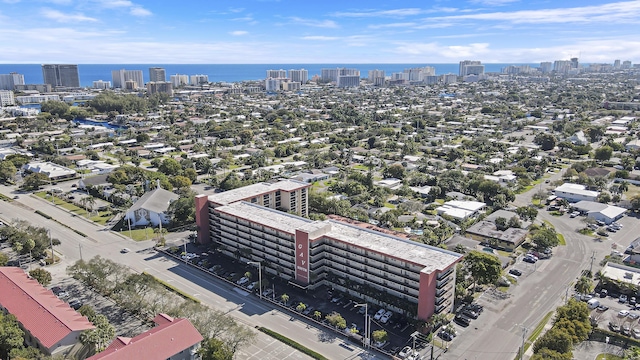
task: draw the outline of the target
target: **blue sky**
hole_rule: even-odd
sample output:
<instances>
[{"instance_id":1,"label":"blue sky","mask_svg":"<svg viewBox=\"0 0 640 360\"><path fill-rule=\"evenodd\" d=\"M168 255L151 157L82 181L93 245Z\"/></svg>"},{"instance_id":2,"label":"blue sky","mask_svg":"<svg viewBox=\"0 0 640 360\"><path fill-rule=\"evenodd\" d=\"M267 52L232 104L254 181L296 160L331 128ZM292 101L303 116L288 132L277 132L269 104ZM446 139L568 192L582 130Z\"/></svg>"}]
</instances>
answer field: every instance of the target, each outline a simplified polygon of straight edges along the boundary
<instances>
[{"instance_id":1,"label":"blue sky","mask_svg":"<svg viewBox=\"0 0 640 360\"><path fill-rule=\"evenodd\" d=\"M369 0L325 1L309 0L185 0L181 1L151 0L0 0L0 63L40 63L51 62L88 63L454 63L465 59L480 60L486 63L529 63L579 57L581 62L612 62L617 59L640 62L640 1L574 0L472 0L392 1Z\"/></svg>"}]
</instances>

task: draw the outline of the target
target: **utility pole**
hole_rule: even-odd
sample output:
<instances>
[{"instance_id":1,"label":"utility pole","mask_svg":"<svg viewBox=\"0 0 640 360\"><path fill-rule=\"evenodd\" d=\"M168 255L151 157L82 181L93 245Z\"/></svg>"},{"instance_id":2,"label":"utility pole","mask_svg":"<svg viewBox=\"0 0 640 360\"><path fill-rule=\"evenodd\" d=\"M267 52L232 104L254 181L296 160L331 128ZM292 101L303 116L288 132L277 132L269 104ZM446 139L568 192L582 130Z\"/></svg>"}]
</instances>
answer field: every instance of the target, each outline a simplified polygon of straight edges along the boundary
<instances>
[{"instance_id":1,"label":"utility pole","mask_svg":"<svg viewBox=\"0 0 640 360\"><path fill-rule=\"evenodd\" d=\"M82 253L82 244L79 243L78 245L79 247L80 260L82 261L83 260Z\"/></svg>"},{"instance_id":2,"label":"utility pole","mask_svg":"<svg viewBox=\"0 0 640 360\"><path fill-rule=\"evenodd\" d=\"M596 252L594 250L592 253L590 265L589 274L590 272L591 276L593 276L592 273L593 263L595 259Z\"/></svg>"},{"instance_id":3,"label":"utility pole","mask_svg":"<svg viewBox=\"0 0 640 360\"><path fill-rule=\"evenodd\" d=\"M523 360L524 351L525 339L526 334L528 330L523 324L522 327L523 331L522 338L522 343L520 351L520 360Z\"/></svg>"}]
</instances>

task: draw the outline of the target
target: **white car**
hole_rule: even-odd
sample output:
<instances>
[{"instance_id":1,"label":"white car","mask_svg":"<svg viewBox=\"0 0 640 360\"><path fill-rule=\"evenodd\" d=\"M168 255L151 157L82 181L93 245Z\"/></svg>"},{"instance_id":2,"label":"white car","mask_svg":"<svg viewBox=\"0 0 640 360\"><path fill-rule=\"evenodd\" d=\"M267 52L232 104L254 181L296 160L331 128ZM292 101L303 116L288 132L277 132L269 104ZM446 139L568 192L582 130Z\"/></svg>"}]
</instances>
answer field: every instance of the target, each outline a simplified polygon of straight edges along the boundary
<instances>
[{"instance_id":1,"label":"white car","mask_svg":"<svg viewBox=\"0 0 640 360\"><path fill-rule=\"evenodd\" d=\"M385 309L382 309L378 310L376 314L374 316L374 320L380 320L383 315L384 315L386 310Z\"/></svg>"},{"instance_id":2,"label":"white car","mask_svg":"<svg viewBox=\"0 0 640 360\"><path fill-rule=\"evenodd\" d=\"M389 320L393 314L391 311L387 311L381 316L380 321L384 324L386 324Z\"/></svg>"},{"instance_id":3,"label":"white car","mask_svg":"<svg viewBox=\"0 0 640 360\"><path fill-rule=\"evenodd\" d=\"M414 353L410 346L405 346L397 355L400 359L405 359Z\"/></svg>"},{"instance_id":4,"label":"white car","mask_svg":"<svg viewBox=\"0 0 640 360\"><path fill-rule=\"evenodd\" d=\"M131 251L127 248L124 248L119 252L123 253L127 253Z\"/></svg>"},{"instance_id":5,"label":"white car","mask_svg":"<svg viewBox=\"0 0 640 360\"><path fill-rule=\"evenodd\" d=\"M629 315L629 311L627 310L621 310L620 312L619 310L618 316L623 317L625 317Z\"/></svg>"},{"instance_id":6,"label":"white car","mask_svg":"<svg viewBox=\"0 0 640 360\"><path fill-rule=\"evenodd\" d=\"M249 283L249 279L246 277L241 277L236 283L239 285L243 285L247 283L248 281Z\"/></svg>"}]
</instances>

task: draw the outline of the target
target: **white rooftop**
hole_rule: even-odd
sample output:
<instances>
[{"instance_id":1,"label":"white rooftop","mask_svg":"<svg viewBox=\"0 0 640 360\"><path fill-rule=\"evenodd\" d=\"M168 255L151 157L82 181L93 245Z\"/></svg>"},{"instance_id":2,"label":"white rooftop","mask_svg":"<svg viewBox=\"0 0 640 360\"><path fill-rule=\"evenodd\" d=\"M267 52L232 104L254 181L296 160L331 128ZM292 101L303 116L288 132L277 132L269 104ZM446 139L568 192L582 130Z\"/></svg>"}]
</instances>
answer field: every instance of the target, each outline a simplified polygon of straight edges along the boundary
<instances>
[{"instance_id":1,"label":"white rooftop","mask_svg":"<svg viewBox=\"0 0 640 360\"><path fill-rule=\"evenodd\" d=\"M409 240L343 223L335 220L313 221L297 216L246 202L236 202L229 205L216 208L216 211L239 217L294 235L297 229L306 231L311 234L316 233L315 239L322 234L330 238L362 248L424 266L423 272L431 272L435 270L443 270L459 259L463 255Z\"/></svg>"},{"instance_id":2,"label":"white rooftop","mask_svg":"<svg viewBox=\"0 0 640 360\"><path fill-rule=\"evenodd\" d=\"M208 200L217 204L226 205L242 200L270 192L279 190L287 192L291 192L301 188L307 187L311 184L288 179L290 180L282 180L275 183L268 183L264 182L250 185L220 193L209 195Z\"/></svg>"}]
</instances>

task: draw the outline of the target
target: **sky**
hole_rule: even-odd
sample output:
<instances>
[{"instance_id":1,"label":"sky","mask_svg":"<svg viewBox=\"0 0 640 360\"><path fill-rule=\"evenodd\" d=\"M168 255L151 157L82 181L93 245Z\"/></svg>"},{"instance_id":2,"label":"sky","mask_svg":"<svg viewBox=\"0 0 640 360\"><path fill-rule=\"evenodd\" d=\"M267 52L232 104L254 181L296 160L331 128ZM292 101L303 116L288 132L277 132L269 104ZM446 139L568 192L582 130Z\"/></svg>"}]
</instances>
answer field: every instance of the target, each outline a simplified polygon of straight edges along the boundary
<instances>
[{"instance_id":1,"label":"sky","mask_svg":"<svg viewBox=\"0 0 640 360\"><path fill-rule=\"evenodd\" d=\"M178 1L156 0L0 0L0 63L149 64L289 64L322 63L455 63L466 59L492 63L534 63L579 57L581 63L612 63L616 59L640 62L640 1L572 0L435 0L428 1L352 0L343 1L327 0L186 0Z\"/></svg>"}]
</instances>

